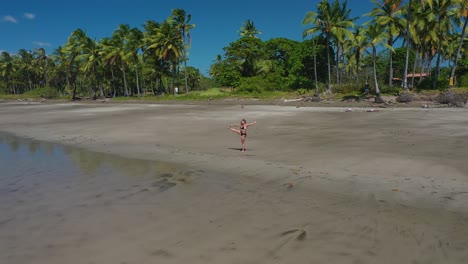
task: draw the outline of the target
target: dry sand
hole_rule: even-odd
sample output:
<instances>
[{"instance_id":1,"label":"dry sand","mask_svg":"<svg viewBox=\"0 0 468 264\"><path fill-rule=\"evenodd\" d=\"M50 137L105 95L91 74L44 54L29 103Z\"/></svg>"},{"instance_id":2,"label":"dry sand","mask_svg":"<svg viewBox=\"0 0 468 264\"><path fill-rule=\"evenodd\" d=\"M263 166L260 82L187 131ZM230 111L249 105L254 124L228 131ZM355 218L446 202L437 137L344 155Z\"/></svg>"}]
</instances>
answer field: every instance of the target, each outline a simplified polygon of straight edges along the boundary
<instances>
[{"instance_id":1,"label":"dry sand","mask_svg":"<svg viewBox=\"0 0 468 264\"><path fill-rule=\"evenodd\" d=\"M73 223L44 222L50 232L46 241L30 242L25 234L14 239L15 222L0 223L0 232L9 233L0 237L0 263L7 263L135 263L468 263L468 169L467 154L468 132L468 113L466 109L428 109L406 108L383 109L370 113L364 108L345 113L345 108L299 108L287 106L247 105L243 107L235 105L63 104L20 104L2 103L0 107L0 132L8 132L23 137L72 146L133 159L166 162L169 170L178 175L191 175L190 182L184 178L173 188L159 195L143 194L130 196L124 204L112 200L94 207L67 211L64 215L82 217ZM241 154L239 137L227 129L229 124L238 122L242 118L258 123L248 129L247 153ZM101 181L85 184L80 193L94 196L96 186L112 180L103 175ZM116 195L115 189L103 187L98 194L112 197ZM144 187L152 183L143 181L138 184Z\"/></svg>"}]
</instances>

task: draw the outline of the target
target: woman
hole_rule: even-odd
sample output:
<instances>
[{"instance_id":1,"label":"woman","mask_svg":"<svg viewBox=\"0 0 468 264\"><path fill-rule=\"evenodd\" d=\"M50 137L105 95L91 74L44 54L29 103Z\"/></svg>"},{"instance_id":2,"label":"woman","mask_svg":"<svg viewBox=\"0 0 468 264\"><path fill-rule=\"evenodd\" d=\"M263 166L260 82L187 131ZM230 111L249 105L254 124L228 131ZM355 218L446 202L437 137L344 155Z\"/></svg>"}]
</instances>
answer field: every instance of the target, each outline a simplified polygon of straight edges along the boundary
<instances>
[{"instance_id":1,"label":"woman","mask_svg":"<svg viewBox=\"0 0 468 264\"><path fill-rule=\"evenodd\" d=\"M232 124L230 125L229 129L234 132L240 135L241 137L242 148L241 151L244 152L245 152L246 148L245 147L245 141L247 134L246 132L248 127L257 123L256 122L255 120L253 123L247 124L246 120L244 119L242 119L240 123L240 125ZM234 126L239 127L239 130L232 128Z\"/></svg>"}]
</instances>

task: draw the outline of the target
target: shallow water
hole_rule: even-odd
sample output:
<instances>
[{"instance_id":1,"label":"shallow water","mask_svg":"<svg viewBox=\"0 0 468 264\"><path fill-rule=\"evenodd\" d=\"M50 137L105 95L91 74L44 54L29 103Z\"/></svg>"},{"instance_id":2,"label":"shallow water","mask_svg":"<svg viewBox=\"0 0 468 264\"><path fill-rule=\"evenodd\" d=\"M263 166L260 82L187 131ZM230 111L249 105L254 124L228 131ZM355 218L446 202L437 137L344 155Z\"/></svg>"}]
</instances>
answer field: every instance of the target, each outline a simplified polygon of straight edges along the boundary
<instances>
[{"instance_id":1,"label":"shallow water","mask_svg":"<svg viewBox=\"0 0 468 264\"><path fill-rule=\"evenodd\" d=\"M141 207L159 203L158 195L168 191L180 184L189 185L195 176L201 172L185 170L176 165L162 162L124 158L116 155L87 151L83 149L25 139L5 134L0 135L0 263L35 263L48 262L58 248L76 248L91 235L98 239L106 236L106 221L111 225L115 222L117 226L132 225L139 222L129 218L130 214L141 213ZM113 217L120 217L120 220L112 221ZM77 263L83 263L76 259Z\"/></svg>"},{"instance_id":2,"label":"shallow water","mask_svg":"<svg viewBox=\"0 0 468 264\"><path fill-rule=\"evenodd\" d=\"M119 156L19 138L3 134L0 139L0 263L17 264L31 263L38 264L84 264L204 263L450 263L465 263L468 259L468 218L462 214L404 206L391 201L377 200L374 195L362 197L349 197L307 188L299 184L287 185L277 179L261 180L253 176L217 174L163 162L123 158ZM312 181L315 175L306 178Z\"/></svg>"}]
</instances>

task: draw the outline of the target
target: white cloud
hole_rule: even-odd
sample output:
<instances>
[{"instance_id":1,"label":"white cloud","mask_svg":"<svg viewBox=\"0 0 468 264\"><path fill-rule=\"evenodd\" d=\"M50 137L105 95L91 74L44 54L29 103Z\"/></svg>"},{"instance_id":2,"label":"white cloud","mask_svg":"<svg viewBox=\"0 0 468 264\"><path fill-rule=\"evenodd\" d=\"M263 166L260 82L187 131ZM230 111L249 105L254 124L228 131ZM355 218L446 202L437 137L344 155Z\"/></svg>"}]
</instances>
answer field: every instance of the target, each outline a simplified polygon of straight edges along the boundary
<instances>
[{"instance_id":1,"label":"white cloud","mask_svg":"<svg viewBox=\"0 0 468 264\"><path fill-rule=\"evenodd\" d=\"M31 20L34 19L35 19L36 15L32 13L24 13L24 17Z\"/></svg>"},{"instance_id":2,"label":"white cloud","mask_svg":"<svg viewBox=\"0 0 468 264\"><path fill-rule=\"evenodd\" d=\"M5 16L3 17L3 21L14 23L18 23L17 19L10 15Z\"/></svg>"},{"instance_id":3,"label":"white cloud","mask_svg":"<svg viewBox=\"0 0 468 264\"><path fill-rule=\"evenodd\" d=\"M35 45L42 47L50 47L51 45L51 43L38 41L33 41L32 43Z\"/></svg>"}]
</instances>

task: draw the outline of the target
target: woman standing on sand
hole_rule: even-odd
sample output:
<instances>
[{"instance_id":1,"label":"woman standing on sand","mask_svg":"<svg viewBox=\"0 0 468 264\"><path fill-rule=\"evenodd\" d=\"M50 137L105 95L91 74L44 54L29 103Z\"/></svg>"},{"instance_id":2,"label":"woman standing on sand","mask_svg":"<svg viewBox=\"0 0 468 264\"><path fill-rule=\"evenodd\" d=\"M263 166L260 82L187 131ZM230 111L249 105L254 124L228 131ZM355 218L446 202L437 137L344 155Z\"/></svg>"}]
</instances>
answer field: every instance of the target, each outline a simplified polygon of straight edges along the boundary
<instances>
[{"instance_id":1,"label":"woman standing on sand","mask_svg":"<svg viewBox=\"0 0 468 264\"><path fill-rule=\"evenodd\" d=\"M242 119L240 123L240 125L232 124L229 127L230 130L240 135L241 137L242 148L241 151L244 152L245 152L246 148L245 147L245 141L247 134L246 132L248 127L257 123L256 122L255 120L253 123L247 124L246 120L244 119ZM232 128L234 126L239 127L239 130Z\"/></svg>"}]
</instances>

